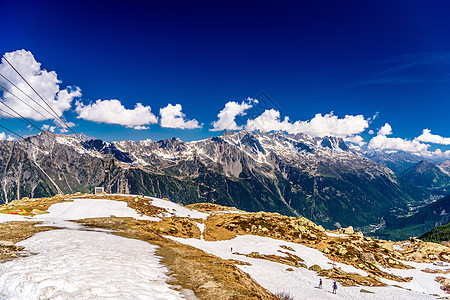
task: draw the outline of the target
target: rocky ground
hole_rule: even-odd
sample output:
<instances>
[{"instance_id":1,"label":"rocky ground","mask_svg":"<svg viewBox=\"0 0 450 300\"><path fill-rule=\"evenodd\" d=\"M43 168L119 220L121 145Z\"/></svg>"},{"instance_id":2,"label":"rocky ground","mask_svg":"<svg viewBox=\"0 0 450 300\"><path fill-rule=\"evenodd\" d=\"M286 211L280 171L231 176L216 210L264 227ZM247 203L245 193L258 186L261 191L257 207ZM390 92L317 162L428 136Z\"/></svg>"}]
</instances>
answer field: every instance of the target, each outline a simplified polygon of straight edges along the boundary
<instances>
[{"instance_id":1,"label":"rocky ground","mask_svg":"<svg viewBox=\"0 0 450 300\"><path fill-rule=\"evenodd\" d=\"M174 280L171 284L192 290L199 299L278 299L274 295L262 287L238 267L249 263L238 259L222 259L191 246L176 242L166 237L190 238L208 241L220 241L231 240L237 236L248 235L272 238L277 240L299 244L321 251L333 262L345 264L366 272L368 277L356 272L348 272L330 264L328 269L315 265L307 266L301 256L291 246L280 245L279 254L263 254L256 251L245 253L233 252L233 254L282 264L286 266L286 271L292 271L297 268L307 268L316 272L320 276L335 280L346 286L378 287L387 285L382 278L399 283L411 281L413 277L394 275L392 269L406 270L415 268L407 263L450 264L450 249L442 245L424 242L416 239L400 242L391 242L364 237L362 233L356 232L350 227L331 232L303 217L295 218L273 213L248 213L231 208L208 203L189 205L190 209L198 210L200 214L181 216L171 209L163 205L155 206L150 198L113 195L88 195L76 194L63 196L59 195L52 198L24 199L0 206L0 213L6 214L15 213L30 217L44 213L53 204L75 198L106 199L126 202L128 206L140 214L155 218L155 221L140 220L113 216L106 218L91 218L77 221L89 227L106 228L121 236L146 241L160 247L159 254L172 271ZM0 224L0 260L12 259L26 254L23 249L14 245L18 241L26 239L38 231L53 230L48 226L37 226L36 222L14 221ZM436 280L441 286L443 292L450 294L449 268L439 270L423 268L422 272L436 275Z\"/></svg>"}]
</instances>

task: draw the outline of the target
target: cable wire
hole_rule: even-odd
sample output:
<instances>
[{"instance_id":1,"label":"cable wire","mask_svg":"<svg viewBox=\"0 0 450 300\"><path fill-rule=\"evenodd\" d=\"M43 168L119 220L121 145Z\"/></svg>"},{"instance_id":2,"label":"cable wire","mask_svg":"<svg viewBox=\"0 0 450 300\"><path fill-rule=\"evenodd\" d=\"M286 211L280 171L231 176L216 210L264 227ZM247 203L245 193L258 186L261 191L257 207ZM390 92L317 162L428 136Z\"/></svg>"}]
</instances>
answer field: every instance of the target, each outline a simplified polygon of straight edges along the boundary
<instances>
[{"instance_id":1,"label":"cable wire","mask_svg":"<svg viewBox=\"0 0 450 300\"><path fill-rule=\"evenodd\" d=\"M30 132L32 131L28 128L21 126L10 120L3 118L0 119L1 120L2 120L11 124L18 127L18 128L30 131ZM2 110L0 111L2 111L6 113L7 113L6 111Z\"/></svg>"},{"instance_id":2,"label":"cable wire","mask_svg":"<svg viewBox=\"0 0 450 300\"><path fill-rule=\"evenodd\" d=\"M50 112L44 107L39 103L31 97L16 85L7 78L2 74L0 72L0 76L2 77L12 85L40 107L45 111L53 118L55 119L51 112ZM43 115L43 114L27 103L14 94L6 88L4 86L0 85L1 88L6 91L12 95L17 99L39 114L40 115L45 119L47 119L49 118ZM58 126L57 124L53 122L54 124Z\"/></svg>"},{"instance_id":3,"label":"cable wire","mask_svg":"<svg viewBox=\"0 0 450 300\"><path fill-rule=\"evenodd\" d=\"M40 115L45 119L49 119L40 112L38 111L23 100L17 96L5 87L4 86L0 84L0 88L7 92L13 96L18 100L29 107L30 108L36 112ZM57 126L60 126L54 122L55 121L50 120L51 122ZM6 79L1 73L0 76L1 76ZM22 93L23 91L19 89ZM25 95L26 95L29 97L26 93ZM38 105L40 104L38 103L37 103ZM51 116L52 118L54 117L52 116ZM17 88L15 85L14 86ZM34 101L33 98L32 100ZM43 109L45 109L44 107Z\"/></svg>"},{"instance_id":4,"label":"cable wire","mask_svg":"<svg viewBox=\"0 0 450 300\"><path fill-rule=\"evenodd\" d=\"M18 119L17 117L18 116L16 116L11 113L6 111L7 110L0 109L0 112L4 112L3 113L8 115L15 119ZM28 124L27 122L22 119L20 119L19 120L23 122L27 124Z\"/></svg>"},{"instance_id":5,"label":"cable wire","mask_svg":"<svg viewBox=\"0 0 450 300\"><path fill-rule=\"evenodd\" d=\"M41 147L39 146L29 139L25 138L22 136L18 134L13 131L2 125L0 125L0 127L5 129L6 130L19 137L25 141L29 142L36 146L37 147Z\"/></svg>"},{"instance_id":6,"label":"cable wire","mask_svg":"<svg viewBox=\"0 0 450 300\"><path fill-rule=\"evenodd\" d=\"M75 136L82 141L82 140L74 130L60 117L58 115L54 110L43 98L31 85L18 71L5 57L1 52L0 55L12 68L25 82L39 97L50 109L57 117Z\"/></svg>"},{"instance_id":7,"label":"cable wire","mask_svg":"<svg viewBox=\"0 0 450 300\"><path fill-rule=\"evenodd\" d=\"M19 116L20 116L20 118L29 124L37 129L41 132L43 132L42 130L33 123L24 117L19 113L12 108L3 101L1 99L0 102L1 103L7 107Z\"/></svg>"}]
</instances>

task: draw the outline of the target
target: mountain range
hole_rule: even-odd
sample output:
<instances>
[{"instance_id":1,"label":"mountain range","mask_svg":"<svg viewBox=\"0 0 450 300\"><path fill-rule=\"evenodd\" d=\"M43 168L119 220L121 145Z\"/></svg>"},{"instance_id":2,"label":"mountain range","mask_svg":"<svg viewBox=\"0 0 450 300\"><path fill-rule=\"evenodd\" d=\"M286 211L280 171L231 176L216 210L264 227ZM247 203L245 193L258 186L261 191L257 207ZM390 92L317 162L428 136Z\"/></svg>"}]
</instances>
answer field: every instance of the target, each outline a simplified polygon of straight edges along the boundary
<instances>
[{"instance_id":1,"label":"mountain range","mask_svg":"<svg viewBox=\"0 0 450 300\"><path fill-rule=\"evenodd\" d=\"M130 193L166 198L185 204L208 202L240 208L249 211L268 211L294 216L302 215L328 228L353 225L359 227L382 223L387 211L407 211L412 206L425 205L432 192L446 192L444 185L448 183L447 163L437 168L445 173L432 173L440 179L435 182L415 176L422 168L408 169L397 175L385 165L371 160L362 153L348 147L342 139L334 137L312 137L305 134L291 135L279 132L267 133L227 132L220 136L187 143L175 138L158 141L129 141L107 142L96 139L79 139L73 136L45 132L19 141L0 141L1 202L23 197L43 197L59 193L92 192L94 187L104 185L107 191L116 191L120 180L128 181Z\"/></svg>"}]
</instances>

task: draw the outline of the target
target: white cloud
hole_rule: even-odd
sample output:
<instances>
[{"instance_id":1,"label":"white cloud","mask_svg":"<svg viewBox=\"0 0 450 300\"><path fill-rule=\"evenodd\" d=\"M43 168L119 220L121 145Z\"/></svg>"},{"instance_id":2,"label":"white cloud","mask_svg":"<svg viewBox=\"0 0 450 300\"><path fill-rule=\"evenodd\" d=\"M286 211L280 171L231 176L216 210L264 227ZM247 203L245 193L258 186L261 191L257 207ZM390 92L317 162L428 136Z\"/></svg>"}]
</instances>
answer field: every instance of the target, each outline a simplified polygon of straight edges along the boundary
<instances>
[{"instance_id":1,"label":"white cloud","mask_svg":"<svg viewBox=\"0 0 450 300\"><path fill-rule=\"evenodd\" d=\"M412 141L400 138L389 138L384 135L378 135L371 139L369 143L368 147L372 149L389 150L399 150L407 152L420 153L426 153L429 146L430 145L424 144L414 140Z\"/></svg>"},{"instance_id":2,"label":"white cloud","mask_svg":"<svg viewBox=\"0 0 450 300\"><path fill-rule=\"evenodd\" d=\"M143 125L153 124L157 123L158 119L151 111L151 106L144 106L140 103L137 103L134 109L126 109L119 100L111 99L113 100L100 100L100 99L95 102L87 105L77 101L75 110L78 114L77 118L99 123L116 124L142 130Z\"/></svg>"},{"instance_id":3,"label":"white cloud","mask_svg":"<svg viewBox=\"0 0 450 300\"><path fill-rule=\"evenodd\" d=\"M432 153L434 156L443 157L450 159L450 150L449 150L442 152L442 150L438 149L437 149Z\"/></svg>"},{"instance_id":4,"label":"white cloud","mask_svg":"<svg viewBox=\"0 0 450 300\"><path fill-rule=\"evenodd\" d=\"M442 159L442 158L446 159L450 159L450 150L444 151L440 150L442 149L437 149L434 151L427 151L423 153L419 153L424 157L427 157L431 159L433 158L437 158Z\"/></svg>"},{"instance_id":5,"label":"white cloud","mask_svg":"<svg viewBox=\"0 0 450 300\"><path fill-rule=\"evenodd\" d=\"M320 114L316 114L315 117L308 121L302 121L290 122L288 117L285 117L281 122L280 117L280 112L272 109L266 111L255 119L247 121L246 130L252 131L255 130L260 130L265 132L281 130L290 133L305 133L314 136L325 136L330 135L340 137L346 137L358 134L364 131L368 126L368 120L365 120L362 115L347 115L343 118L339 118L332 113L324 115Z\"/></svg>"},{"instance_id":6,"label":"white cloud","mask_svg":"<svg viewBox=\"0 0 450 300\"><path fill-rule=\"evenodd\" d=\"M385 123L380 129L377 134L379 136L384 136L391 135L392 133L392 127L389 125L391 124Z\"/></svg>"},{"instance_id":7,"label":"white cloud","mask_svg":"<svg viewBox=\"0 0 450 300\"><path fill-rule=\"evenodd\" d=\"M441 136L431 134L429 129L424 129L422 135L418 137L413 140L409 140L400 138L390 138L386 136L392 134L392 130L391 126L387 122L378 132L376 136L371 139L369 143L368 148L375 149L384 150L385 152L389 152L385 150L396 150L415 153L422 156L433 157L445 157L450 158L450 149L444 152L437 148L435 151L428 151L429 145L422 142L431 143L442 144L446 145L450 144L450 139L441 137ZM448 142L448 144L444 143Z\"/></svg>"},{"instance_id":8,"label":"white cloud","mask_svg":"<svg viewBox=\"0 0 450 300\"><path fill-rule=\"evenodd\" d=\"M12 141L16 140L13 136L9 135L6 135L4 132L0 132L0 140L4 141L2 140Z\"/></svg>"},{"instance_id":9,"label":"white cloud","mask_svg":"<svg viewBox=\"0 0 450 300\"><path fill-rule=\"evenodd\" d=\"M140 125L138 126L128 126L126 127L132 128L136 130L146 130L150 128L151 127L147 126Z\"/></svg>"},{"instance_id":10,"label":"white cloud","mask_svg":"<svg viewBox=\"0 0 450 300\"><path fill-rule=\"evenodd\" d=\"M372 123L375 119L379 117L379 112L377 112L370 118L369 119L369 123Z\"/></svg>"},{"instance_id":11,"label":"white cloud","mask_svg":"<svg viewBox=\"0 0 450 300\"><path fill-rule=\"evenodd\" d=\"M289 118L287 117L282 121L280 121L280 112L274 109L266 110L260 115L256 118L252 120L248 120L245 129L249 131L253 131L258 130L265 132L276 131L284 131L292 133L293 128L293 124L289 122Z\"/></svg>"},{"instance_id":12,"label":"white cloud","mask_svg":"<svg viewBox=\"0 0 450 300\"><path fill-rule=\"evenodd\" d=\"M61 128L59 129L60 133L67 133L68 131L69 130L65 128Z\"/></svg>"},{"instance_id":13,"label":"white cloud","mask_svg":"<svg viewBox=\"0 0 450 300\"><path fill-rule=\"evenodd\" d=\"M212 123L213 127L210 131L219 131L228 129L229 130L241 130L244 126L238 126L235 120L237 116L242 116L246 114L245 111L251 108L254 105L251 103L257 103L259 102L255 99L248 98L247 100L243 101L239 104L239 103L233 101L229 101L225 106L223 110L217 115L219 119Z\"/></svg>"},{"instance_id":14,"label":"white cloud","mask_svg":"<svg viewBox=\"0 0 450 300\"><path fill-rule=\"evenodd\" d=\"M65 128L67 124L68 127L73 127L78 126L74 123L69 121L65 121L65 124L61 121L58 119L54 120L53 119L53 123L57 125L57 126L61 128Z\"/></svg>"},{"instance_id":15,"label":"white cloud","mask_svg":"<svg viewBox=\"0 0 450 300\"><path fill-rule=\"evenodd\" d=\"M166 107L160 109L160 114L161 118L160 121L161 127L168 128L190 129L201 128L201 126L196 119L190 120L185 121L185 115L182 111L182 106L179 104L173 105L169 103Z\"/></svg>"},{"instance_id":16,"label":"white cloud","mask_svg":"<svg viewBox=\"0 0 450 300\"><path fill-rule=\"evenodd\" d=\"M362 146L366 144L361 136L357 135L353 136L345 137L343 139L344 141L356 144L360 146Z\"/></svg>"},{"instance_id":17,"label":"white cloud","mask_svg":"<svg viewBox=\"0 0 450 300\"><path fill-rule=\"evenodd\" d=\"M297 132L304 132L314 136L322 136L331 135L340 137L344 137L353 135L358 134L364 131L369 125L367 120L365 120L363 115L347 115L343 118L339 118L332 113L323 116L320 114L316 114L314 118L309 121L298 121L294 123L296 133Z\"/></svg>"},{"instance_id":18,"label":"white cloud","mask_svg":"<svg viewBox=\"0 0 450 300\"><path fill-rule=\"evenodd\" d=\"M41 129L45 131L46 130L51 131L49 132L54 132L56 128L56 126L52 126L45 124L44 124Z\"/></svg>"},{"instance_id":19,"label":"white cloud","mask_svg":"<svg viewBox=\"0 0 450 300\"><path fill-rule=\"evenodd\" d=\"M450 145L450 138L446 138L438 135L432 134L431 135L431 130L427 129L423 129L423 131L421 135L414 139L416 141L430 143L446 145Z\"/></svg>"},{"instance_id":20,"label":"white cloud","mask_svg":"<svg viewBox=\"0 0 450 300\"><path fill-rule=\"evenodd\" d=\"M369 133L371 135L375 134L374 133L374 131L373 130L369 130L368 134Z\"/></svg>"},{"instance_id":21,"label":"white cloud","mask_svg":"<svg viewBox=\"0 0 450 300\"><path fill-rule=\"evenodd\" d=\"M22 75L31 85L46 101L51 106L58 116L62 116L63 113L71 108L71 103L74 98L81 97L81 90L77 87L69 87L61 90L59 84L62 82L58 79L55 71L47 71L41 68L41 63L37 62L31 52L22 49L4 54L6 58ZM2 77L0 77L0 83L10 91L29 105L28 106L10 94L4 91L3 100L15 110L25 117L38 121L55 118L24 95L11 84ZM51 112L51 111L41 99L37 96L3 58L0 64L0 73L44 107ZM32 109L29 106L39 111L42 115L38 114Z\"/></svg>"}]
</instances>

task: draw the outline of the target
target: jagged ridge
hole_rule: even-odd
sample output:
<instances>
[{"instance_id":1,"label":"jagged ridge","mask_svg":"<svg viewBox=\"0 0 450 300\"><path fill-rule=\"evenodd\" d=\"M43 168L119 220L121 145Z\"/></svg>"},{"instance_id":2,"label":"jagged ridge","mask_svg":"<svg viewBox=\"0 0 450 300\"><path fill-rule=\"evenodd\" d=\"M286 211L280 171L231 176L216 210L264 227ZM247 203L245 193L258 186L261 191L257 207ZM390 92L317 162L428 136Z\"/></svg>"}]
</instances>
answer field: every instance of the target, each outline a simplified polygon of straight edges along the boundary
<instances>
[{"instance_id":1,"label":"jagged ridge","mask_svg":"<svg viewBox=\"0 0 450 300\"><path fill-rule=\"evenodd\" d=\"M72 137L47 132L30 138L39 148L25 141L15 142L1 142L0 154L5 163L10 155L13 160L2 165L4 193L1 198L10 200L18 195L37 197L62 192L86 191L104 183L102 160L104 154L111 153L119 162L111 172L111 184L114 191L118 177L123 176L129 180L132 193L166 197L182 203L210 202L239 208L251 211L269 211L292 215L302 215L327 227L352 225L361 226L377 222L384 213L395 206L403 206L411 199L401 188L391 170L364 157L346 146L342 139L333 137L315 138L304 134L288 135L280 132L268 133L252 133L242 131L225 133L221 136L193 142L184 142L176 138L160 141L123 141L107 143L99 140L92 140L81 143Z\"/></svg>"}]
</instances>

